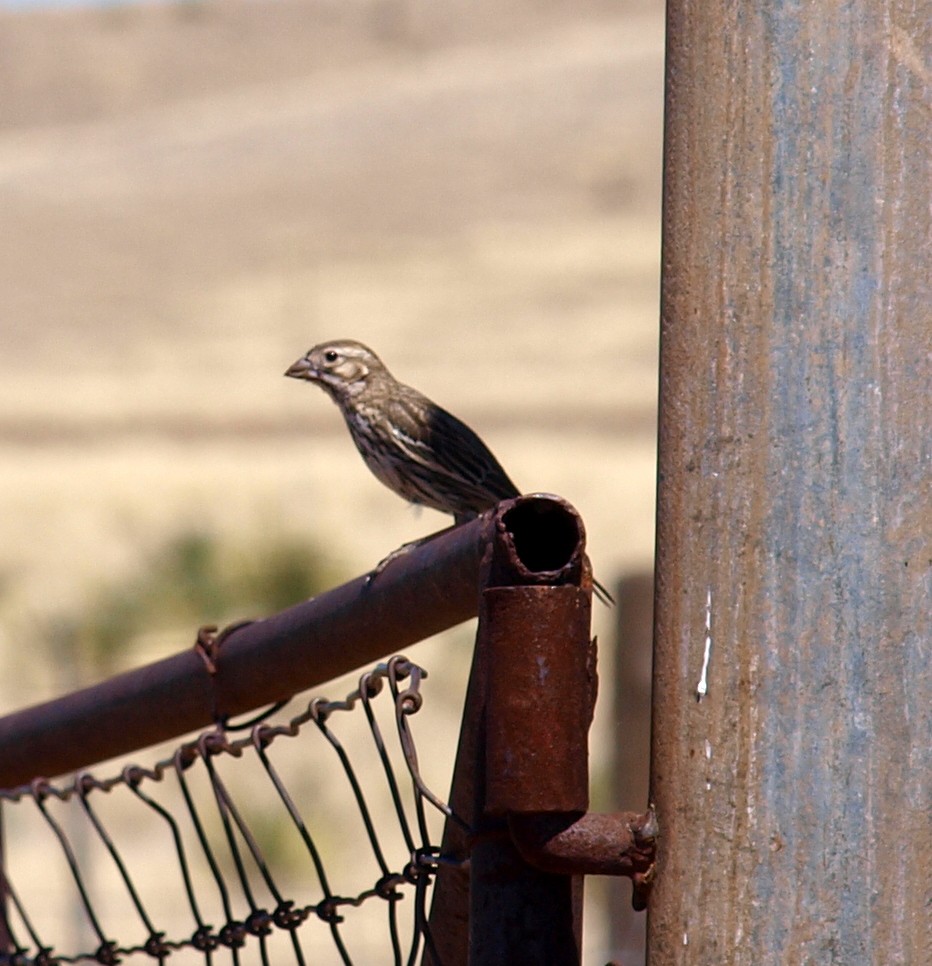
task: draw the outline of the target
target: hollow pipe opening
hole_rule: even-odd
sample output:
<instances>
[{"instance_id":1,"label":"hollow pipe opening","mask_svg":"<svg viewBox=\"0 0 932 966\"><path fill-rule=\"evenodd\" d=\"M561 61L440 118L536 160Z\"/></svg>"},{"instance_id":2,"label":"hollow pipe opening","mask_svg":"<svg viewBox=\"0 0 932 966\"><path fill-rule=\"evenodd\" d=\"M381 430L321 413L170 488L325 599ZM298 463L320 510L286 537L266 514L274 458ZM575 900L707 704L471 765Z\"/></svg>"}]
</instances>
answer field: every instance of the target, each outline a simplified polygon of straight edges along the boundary
<instances>
[{"instance_id":1,"label":"hollow pipe opening","mask_svg":"<svg viewBox=\"0 0 932 966\"><path fill-rule=\"evenodd\" d=\"M516 557L523 567L532 573L557 572L568 566L578 554L584 540L581 520L563 501L553 497L536 495L522 498L502 515L502 523L510 535Z\"/></svg>"}]
</instances>

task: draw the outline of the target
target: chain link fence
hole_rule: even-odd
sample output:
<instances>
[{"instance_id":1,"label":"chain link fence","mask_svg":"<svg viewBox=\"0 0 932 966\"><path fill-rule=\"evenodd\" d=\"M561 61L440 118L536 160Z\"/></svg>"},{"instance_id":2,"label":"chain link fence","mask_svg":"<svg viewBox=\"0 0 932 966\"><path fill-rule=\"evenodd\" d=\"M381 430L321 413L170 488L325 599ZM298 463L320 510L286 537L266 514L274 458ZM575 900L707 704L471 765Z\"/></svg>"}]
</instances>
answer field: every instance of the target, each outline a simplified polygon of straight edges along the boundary
<instances>
[{"instance_id":1,"label":"chain link fence","mask_svg":"<svg viewBox=\"0 0 932 966\"><path fill-rule=\"evenodd\" d=\"M280 724L257 723L244 738L218 728L207 730L150 767L130 765L106 780L84 771L64 786L40 779L0 794L8 831L2 885L7 898L7 925L11 949L0 962L14 964L104 963L161 961L183 951L187 962L212 962L221 954L234 963L369 962L373 949L380 950L379 962L414 963L422 945L431 945L426 912L431 880L442 859L427 814L453 817L449 808L427 788L420 776L411 720L422 707L424 670L399 656L361 676L358 687L343 700L312 699L302 711ZM71 887L66 902L77 911L92 942L88 949L63 948L54 938L48 915L48 884L66 868ZM335 842L331 828L315 822L312 788L339 785L352 844ZM313 742L329 751L312 776L300 776ZM166 904L151 874L154 864L185 910L178 916L176 902ZM341 732L363 733L371 754L355 756ZM42 870L29 867L30 855L20 857L21 846L44 855ZM278 754L286 743L300 746L288 755ZM109 822L101 805L109 797L108 812L119 817ZM299 783L305 790L300 797L291 788ZM389 815L394 828L381 829Z\"/></svg>"},{"instance_id":2,"label":"chain link fence","mask_svg":"<svg viewBox=\"0 0 932 966\"><path fill-rule=\"evenodd\" d=\"M0 963L9 966L122 962L272 964L336 963L497 966L507 963L571 966L580 962L582 877L596 873L632 877L635 905L643 909L651 882L656 829L651 815L589 813L587 736L596 696L596 647L590 631L592 583L581 520L565 501L539 494L502 503L492 515L435 537L407 553L374 581L363 577L263 620L233 624L218 636L202 630L195 648L0 720L0 797L5 835L0 873ZM312 699L301 707L291 698L476 614L479 621L447 806L422 779L412 725L422 707L425 670L399 655L363 674L345 700ZM150 765L117 765L107 778L86 770L87 765L128 754L172 738L170 751ZM272 713L237 729L229 717L274 702ZM215 724L179 744L178 737L211 719ZM76 771L73 780L55 782L36 776Z\"/></svg>"}]
</instances>

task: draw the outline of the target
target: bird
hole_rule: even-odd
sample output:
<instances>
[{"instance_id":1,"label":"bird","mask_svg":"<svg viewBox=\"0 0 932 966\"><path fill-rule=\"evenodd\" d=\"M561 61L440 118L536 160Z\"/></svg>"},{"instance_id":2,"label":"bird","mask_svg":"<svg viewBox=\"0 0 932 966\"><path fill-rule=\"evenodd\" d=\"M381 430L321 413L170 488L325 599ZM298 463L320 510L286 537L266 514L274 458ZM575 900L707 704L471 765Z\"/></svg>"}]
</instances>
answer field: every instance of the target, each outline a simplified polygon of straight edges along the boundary
<instances>
[{"instance_id":1,"label":"bird","mask_svg":"<svg viewBox=\"0 0 932 966\"><path fill-rule=\"evenodd\" d=\"M312 382L321 387L339 407L353 440L367 467L379 481L411 504L428 507L453 516L455 526L468 521L504 500L520 496L520 492L486 444L469 426L413 388L398 381L372 350L356 340L342 339L320 343L306 352L286 370L285 376ZM607 602L613 602L606 589L594 580L596 595ZM398 554L398 550L379 564L375 573Z\"/></svg>"}]
</instances>

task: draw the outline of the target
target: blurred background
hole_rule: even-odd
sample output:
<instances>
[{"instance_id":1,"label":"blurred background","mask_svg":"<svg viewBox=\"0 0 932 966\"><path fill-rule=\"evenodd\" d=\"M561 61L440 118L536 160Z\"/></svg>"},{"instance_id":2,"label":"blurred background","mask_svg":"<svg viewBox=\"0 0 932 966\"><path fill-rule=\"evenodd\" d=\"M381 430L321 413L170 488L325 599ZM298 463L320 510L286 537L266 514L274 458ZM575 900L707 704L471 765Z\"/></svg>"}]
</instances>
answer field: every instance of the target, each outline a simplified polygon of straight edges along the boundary
<instances>
[{"instance_id":1,"label":"blurred background","mask_svg":"<svg viewBox=\"0 0 932 966\"><path fill-rule=\"evenodd\" d=\"M187 0L171 3L42 4L0 2L0 330L0 647L2 708L12 710L190 645L196 625L269 612L361 573L400 543L448 525L447 517L412 510L373 479L353 448L338 411L321 391L281 375L309 345L347 336L370 344L394 373L475 427L522 489L560 493L581 509L596 573L609 586L650 568L653 548L664 4L659 0L472 0ZM619 613L596 607L603 688L593 741L594 808L644 808L645 792L617 789L611 758L623 741L612 700ZM586 964L638 961L611 936L610 921L628 883L591 883ZM441 694L461 693L471 635L463 629L408 654L427 666ZM451 759L458 719L451 712L449 726L430 730L441 760Z\"/></svg>"}]
</instances>

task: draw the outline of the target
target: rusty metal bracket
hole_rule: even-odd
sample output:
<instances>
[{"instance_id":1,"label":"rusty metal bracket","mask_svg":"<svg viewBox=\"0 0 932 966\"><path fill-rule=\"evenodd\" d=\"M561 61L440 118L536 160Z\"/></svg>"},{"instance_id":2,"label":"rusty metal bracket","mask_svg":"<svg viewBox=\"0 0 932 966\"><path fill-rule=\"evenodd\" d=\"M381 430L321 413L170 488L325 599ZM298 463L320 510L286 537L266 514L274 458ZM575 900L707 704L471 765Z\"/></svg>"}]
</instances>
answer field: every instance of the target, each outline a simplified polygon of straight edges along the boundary
<instances>
[{"instance_id":1,"label":"rusty metal bracket","mask_svg":"<svg viewBox=\"0 0 932 966\"><path fill-rule=\"evenodd\" d=\"M577 815L555 812L533 813L509 813L508 827L512 840L524 860L541 871L565 875L606 875L631 877L634 885L632 903L637 911L645 908L653 876L658 828L653 810L643 814L631 813L585 813Z\"/></svg>"},{"instance_id":2,"label":"rusty metal bracket","mask_svg":"<svg viewBox=\"0 0 932 966\"><path fill-rule=\"evenodd\" d=\"M491 663L487 684L485 809L488 816L504 816L515 847L526 862L540 871L564 875L604 874L631 877L635 884L634 907L644 909L653 875L657 826L653 812L606 814L588 812L588 736L597 691L596 642L589 637L591 602L582 528L574 531L572 518L566 522L565 561L554 560L558 586L532 586L522 549L533 546L534 507L519 506L499 516L488 575L497 586L487 586L483 596L483 614Z\"/></svg>"},{"instance_id":3,"label":"rusty metal bracket","mask_svg":"<svg viewBox=\"0 0 932 966\"><path fill-rule=\"evenodd\" d=\"M596 646L589 636L590 596L578 587L569 585L544 587L530 586L487 588L483 602L492 666L487 685L486 727L487 761L485 806L487 815L506 817L512 840L522 858L539 871L563 875L617 875L631 877L635 884L634 908L644 909L652 879L657 829L653 813L604 814L588 812L588 760L587 739L596 693Z\"/></svg>"}]
</instances>

